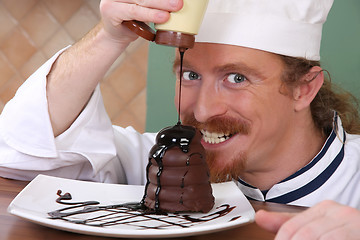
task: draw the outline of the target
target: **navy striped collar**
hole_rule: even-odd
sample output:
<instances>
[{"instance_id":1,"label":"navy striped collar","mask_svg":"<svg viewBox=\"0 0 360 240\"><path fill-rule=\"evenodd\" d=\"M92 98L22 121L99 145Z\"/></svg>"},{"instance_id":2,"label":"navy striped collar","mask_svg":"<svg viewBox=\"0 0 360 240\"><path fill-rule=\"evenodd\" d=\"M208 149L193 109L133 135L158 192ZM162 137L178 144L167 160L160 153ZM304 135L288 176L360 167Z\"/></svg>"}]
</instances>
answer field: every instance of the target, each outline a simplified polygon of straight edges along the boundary
<instances>
[{"instance_id":1,"label":"navy striped collar","mask_svg":"<svg viewBox=\"0 0 360 240\"><path fill-rule=\"evenodd\" d=\"M318 153L312 161L302 168L290 176L280 182L285 182L290 180L302 174L310 169L316 165L323 157L330 147L331 145L334 141L337 135L335 128L333 128L324 145L320 152Z\"/></svg>"},{"instance_id":2,"label":"navy striped collar","mask_svg":"<svg viewBox=\"0 0 360 240\"><path fill-rule=\"evenodd\" d=\"M345 133L341 125L341 121L335 112L334 119L333 129L320 152L316 155L312 161L302 168L293 174L272 187L265 194L255 187L238 178L238 186L248 198L256 200L265 201L288 204L301 198L313 192L320 187L331 177L343 160L344 154L344 145L346 138Z\"/></svg>"}]
</instances>

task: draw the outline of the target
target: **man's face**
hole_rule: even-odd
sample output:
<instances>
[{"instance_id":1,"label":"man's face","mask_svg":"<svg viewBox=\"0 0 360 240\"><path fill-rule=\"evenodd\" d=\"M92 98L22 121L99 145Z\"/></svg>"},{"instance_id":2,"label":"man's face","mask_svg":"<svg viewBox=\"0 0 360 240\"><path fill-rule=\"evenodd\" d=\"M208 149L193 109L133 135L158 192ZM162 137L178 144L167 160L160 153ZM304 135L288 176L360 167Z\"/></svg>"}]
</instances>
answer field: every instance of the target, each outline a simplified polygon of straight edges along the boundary
<instances>
[{"instance_id":1,"label":"man's face","mask_svg":"<svg viewBox=\"0 0 360 240\"><path fill-rule=\"evenodd\" d=\"M283 68L283 64L279 56L267 52L241 47L217 44L197 43L194 48L186 51L184 59L180 116L184 124L194 125L203 132L202 143L208 154L209 167L213 178L223 179L227 177L235 177L240 176L244 173L267 171L276 167L266 159L273 159L281 150L285 148L293 126L292 121L294 117L293 100L282 92L281 76ZM177 81L175 103L178 107L179 80ZM179 55L175 63L175 72L179 77Z\"/></svg>"}]
</instances>

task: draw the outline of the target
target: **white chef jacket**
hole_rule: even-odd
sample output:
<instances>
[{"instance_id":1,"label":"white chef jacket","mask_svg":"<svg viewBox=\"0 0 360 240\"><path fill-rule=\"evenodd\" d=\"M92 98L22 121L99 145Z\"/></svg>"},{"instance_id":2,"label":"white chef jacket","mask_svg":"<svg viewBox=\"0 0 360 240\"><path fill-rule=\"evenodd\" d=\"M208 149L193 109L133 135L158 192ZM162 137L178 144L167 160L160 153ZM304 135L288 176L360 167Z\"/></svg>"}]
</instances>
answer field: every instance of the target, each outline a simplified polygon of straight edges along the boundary
<instances>
[{"instance_id":1,"label":"white chef jacket","mask_svg":"<svg viewBox=\"0 0 360 240\"><path fill-rule=\"evenodd\" d=\"M334 127L321 150L308 164L290 176L275 185L266 191L262 191L238 178L238 186L249 199L304 206L311 206L322 200L333 200L360 209L360 135L355 135L347 134L343 129L340 118L335 114L333 123ZM291 164L291 158L288 163Z\"/></svg>"},{"instance_id":2,"label":"white chef jacket","mask_svg":"<svg viewBox=\"0 0 360 240\"><path fill-rule=\"evenodd\" d=\"M146 183L146 167L148 160L148 153L154 142L156 134L152 133L140 134L130 127L125 129L112 125L104 107L99 87L96 88L88 104L68 130L54 139L49 115L46 94L46 78L54 62L64 49L50 59L31 76L26 81L18 90L14 98L7 103L0 117L0 176L23 180L30 180L40 173L67 178L116 183L123 183L139 185Z\"/></svg>"},{"instance_id":3,"label":"white chef jacket","mask_svg":"<svg viewBox=\"0 0 360 240\"><path fill-rule=\"evenodd\" d=\"M0 176L5 177L24 180L30 180L40 173L67 178L105 182L134 184L138 185L146 183L146 167L148 160L148 152L154 143L156 134L150 133L140 134L130 127L126 128L112 126L104 107L99 87L96 88L90 100L85 108L69 129L59 136L54 138L49 116L46 94L46 78L60 51L39 69L21 86L12 100L7 103L0 117ZM306 166L274 186L265 193L239 179L238 186L248 198L264 201L268 201L307 206L311 206L322 200L331 199L360 209L360 136L347 134L343 131L340 118L336 116L334 122L334 128L319 154Z\"/></svg>"}]
</instances>

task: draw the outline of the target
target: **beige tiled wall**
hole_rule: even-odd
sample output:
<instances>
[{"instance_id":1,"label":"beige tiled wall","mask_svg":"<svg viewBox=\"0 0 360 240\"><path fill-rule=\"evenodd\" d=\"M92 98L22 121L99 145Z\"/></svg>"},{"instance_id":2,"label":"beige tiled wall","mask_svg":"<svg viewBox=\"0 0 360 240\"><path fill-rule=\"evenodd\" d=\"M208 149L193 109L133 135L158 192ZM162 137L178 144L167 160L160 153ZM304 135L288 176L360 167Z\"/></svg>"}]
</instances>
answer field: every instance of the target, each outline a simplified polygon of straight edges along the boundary
<instances>
[{"instance_id":1,"label":"beige tiled wall","mask_svg":"<svg viewBox=\"0 0 360 240\"><path fill-rule=\"evenodd\" d=\"M7 101L12 98L17 88L40 66L49 58L60 49L77 41L93 27L100 19L98 7L100 0L0 0L0 111ZM147 65L148 43L140 38L130 46L125 53L119 58L106 75L101 84L101 89L103 94L105 106L113 123L122 126L132 125L136 130L143 132L145 128L146 108L146 83Z\"/></svg>"}]
</instances>

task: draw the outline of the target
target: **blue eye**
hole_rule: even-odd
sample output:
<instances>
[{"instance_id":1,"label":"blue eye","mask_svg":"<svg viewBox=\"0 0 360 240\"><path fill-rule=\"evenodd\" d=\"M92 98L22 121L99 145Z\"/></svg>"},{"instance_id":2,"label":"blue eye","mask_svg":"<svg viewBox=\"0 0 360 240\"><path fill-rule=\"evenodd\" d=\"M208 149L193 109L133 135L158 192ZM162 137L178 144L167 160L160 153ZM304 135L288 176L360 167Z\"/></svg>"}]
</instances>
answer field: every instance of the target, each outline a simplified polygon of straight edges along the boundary
<instances>
[{"instance_id":1,"label":"blue eye","mask_svg":"<svg viewBox=\"0 0 360 240\"><path fill-rule=\"evenodd\" d=\"M183 79L188 80L196 80L200 79L200 75L195 72L191 71L186 71L184 72L183 73Z\"/></svg>"},{"instance_id":2,"label":"blue eye","mask_svg":"<svg viewBox=\"0 0 360 240\"><path fill-rule=\"evenodd\" d=\"M232 83L240 83L245 81L246 80L248 79L243 75L236 73L232 73L234 74L230 74L227 76L227 80Z\"/></svg>"}]
</instances>

